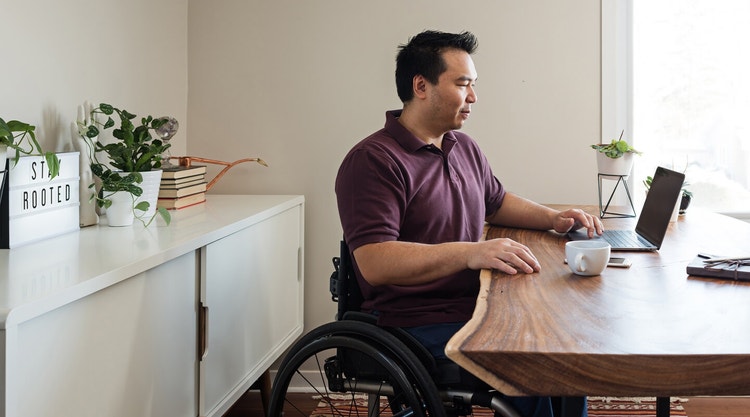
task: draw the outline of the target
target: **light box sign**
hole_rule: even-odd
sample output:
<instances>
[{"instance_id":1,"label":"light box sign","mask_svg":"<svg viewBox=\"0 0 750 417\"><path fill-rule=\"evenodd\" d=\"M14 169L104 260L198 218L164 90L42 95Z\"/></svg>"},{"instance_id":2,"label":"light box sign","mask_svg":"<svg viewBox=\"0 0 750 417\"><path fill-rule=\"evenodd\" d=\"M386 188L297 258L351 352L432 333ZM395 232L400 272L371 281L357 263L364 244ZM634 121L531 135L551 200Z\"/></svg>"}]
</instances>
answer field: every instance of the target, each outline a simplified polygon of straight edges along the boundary
<instances>
[{"instance_id":1,"label":"light box sign","mask_svg":"<svg viewBox=\"0 0 750 417\"><path fill-rule=\"evenodd\" d=\"M0 248L6 249L13 248L36 241L79 229L79 152L69 152L56 154L60 164L60 171L58 176L51 178L46 161L43 156L31 156L21 157L16 165L11 160L7 160L9 172L5 177L0 208Z\"/></svg>"}]
</instances>

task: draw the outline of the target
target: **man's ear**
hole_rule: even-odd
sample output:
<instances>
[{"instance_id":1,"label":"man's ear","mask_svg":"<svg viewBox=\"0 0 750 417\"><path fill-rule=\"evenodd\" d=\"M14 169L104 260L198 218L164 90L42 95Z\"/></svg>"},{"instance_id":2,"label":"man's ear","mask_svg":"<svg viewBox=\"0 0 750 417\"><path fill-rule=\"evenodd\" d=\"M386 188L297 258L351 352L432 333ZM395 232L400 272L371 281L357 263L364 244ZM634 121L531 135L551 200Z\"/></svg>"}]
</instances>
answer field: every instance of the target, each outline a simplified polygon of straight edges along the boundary
<instances>
[{"instance_id":1,"label":"man's ear","mask_svg":"<svg viewBox=\"0 0 750 417\"><path fill-rule=\"evenodd\" d=\"M426 96L427 85L428 81L421 75L416 75L413 79L413 88L414 96L420 98L425 98Z\"/></svg>"}]
</instances>

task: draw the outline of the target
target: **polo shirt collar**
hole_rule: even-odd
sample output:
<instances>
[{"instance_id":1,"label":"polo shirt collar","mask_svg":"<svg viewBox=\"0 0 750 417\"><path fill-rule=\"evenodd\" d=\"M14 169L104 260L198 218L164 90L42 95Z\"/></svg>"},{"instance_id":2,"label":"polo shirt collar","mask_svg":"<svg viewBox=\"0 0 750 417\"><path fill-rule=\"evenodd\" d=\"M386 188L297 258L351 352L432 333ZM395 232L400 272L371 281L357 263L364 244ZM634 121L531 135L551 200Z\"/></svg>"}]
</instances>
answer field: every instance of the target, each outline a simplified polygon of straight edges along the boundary
<instances>
[{"instance_id":1,"label":"polo shirt collar","mask_svg":"<svg viewBox=\"0 0 750 417\"><path fill-rule=\"evenodd\" d=\"M423 148L434 148L426 143L414 135L397 120L400 116L403 110L392 110L386 112L385 130L399 143L399 145L409 152L414 152ZM443 143L442 150L446 155L453 147L457 141L454 131L449 131L443 135Z\"/></svg>"}]
</instances>

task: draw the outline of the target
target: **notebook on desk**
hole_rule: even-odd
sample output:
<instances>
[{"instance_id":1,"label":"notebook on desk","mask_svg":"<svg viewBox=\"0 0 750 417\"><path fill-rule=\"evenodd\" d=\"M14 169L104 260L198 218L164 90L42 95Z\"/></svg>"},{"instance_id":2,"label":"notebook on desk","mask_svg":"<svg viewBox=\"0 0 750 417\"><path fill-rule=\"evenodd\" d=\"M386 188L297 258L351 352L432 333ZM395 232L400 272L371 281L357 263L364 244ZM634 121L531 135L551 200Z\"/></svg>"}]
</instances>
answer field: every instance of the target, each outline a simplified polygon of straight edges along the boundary
<instances>
[{"instance_id":1,"label":"notebook on desk","mask_svg":"<svg viewBox=\"0 0 750 417\"><path fill-rule=\"evenodd\" d=\"M667 231L670 219L685 178L684 174L661 167L657 167L653 180L637 222L635 230L605 230L601 236L593 238L606 240L611 246L613 251L654 251L660 248ZM578 240L589 239L584 228L567 234L571 240Z\"/></svg>"}]
</instances>

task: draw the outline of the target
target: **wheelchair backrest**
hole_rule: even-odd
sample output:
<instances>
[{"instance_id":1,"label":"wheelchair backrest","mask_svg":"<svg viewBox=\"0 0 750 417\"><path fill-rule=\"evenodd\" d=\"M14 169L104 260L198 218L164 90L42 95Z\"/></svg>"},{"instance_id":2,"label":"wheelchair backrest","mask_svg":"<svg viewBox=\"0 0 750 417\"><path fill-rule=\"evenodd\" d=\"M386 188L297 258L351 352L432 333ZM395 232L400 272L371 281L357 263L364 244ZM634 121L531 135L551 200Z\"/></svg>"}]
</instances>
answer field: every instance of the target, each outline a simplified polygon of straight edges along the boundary
<instances>
[{"instance_id":1,"label":"wheelchair backrest","mask_svg":"<svg viewBox=\"0 0 750 417\"><path fill-rule=\"evenodd\" d=\"M339 256L332 259L333 264L335 269L330 278L330 291L332 296L332 300L336 302L338 306L336 319L340 320L344 317L344 313L351 311L360 311L363 300L355 273L354 268L348 246L343 239L340 243L340 252Z\"/></svg>"}]
</instances>

